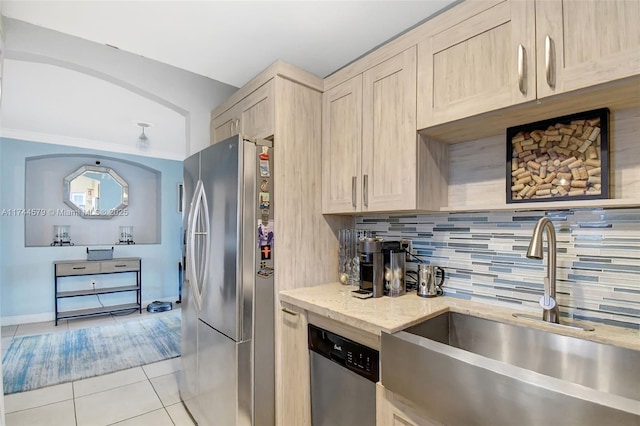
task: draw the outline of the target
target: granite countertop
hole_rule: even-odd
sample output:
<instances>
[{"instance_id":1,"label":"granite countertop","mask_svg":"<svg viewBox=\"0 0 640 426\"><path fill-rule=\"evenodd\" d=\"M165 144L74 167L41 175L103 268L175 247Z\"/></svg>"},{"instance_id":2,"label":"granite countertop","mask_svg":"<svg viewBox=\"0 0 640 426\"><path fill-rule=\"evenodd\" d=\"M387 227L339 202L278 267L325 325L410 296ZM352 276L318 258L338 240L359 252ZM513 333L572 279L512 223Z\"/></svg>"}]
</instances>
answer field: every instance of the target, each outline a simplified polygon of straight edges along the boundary
<instances>
[{"instance_id":1,"label":"granite countertop","mask_svg":"<svg viewBox=\"0 0 640 426\"><path fill-rule=\"evenodd\" d=\"M640 350L640 331L619 327L561 318L561 323L571 325L592 325L595 331L585 331L523 318L514 318L512 313L523 313L532 314L532 311L525 311L449 297L423 298L411 292L399 297L385 297L373 299L359 299L351 296L351 287L336 282L310 287L280 291L280 301L378 335L382 332L393 333L447 311L463 313L487 319L513 324L527 326L556 333L623 347Z\"/></svg>"}]
</instances>

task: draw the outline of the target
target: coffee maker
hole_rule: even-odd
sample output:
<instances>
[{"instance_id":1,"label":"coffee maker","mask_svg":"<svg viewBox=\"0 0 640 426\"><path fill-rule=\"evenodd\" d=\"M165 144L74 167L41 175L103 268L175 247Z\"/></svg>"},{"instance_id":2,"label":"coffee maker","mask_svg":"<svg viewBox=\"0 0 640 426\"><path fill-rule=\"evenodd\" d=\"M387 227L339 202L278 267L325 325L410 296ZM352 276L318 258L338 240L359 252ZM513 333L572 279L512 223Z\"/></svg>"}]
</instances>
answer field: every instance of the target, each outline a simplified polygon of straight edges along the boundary
<instances>
[{"instance_id":1,"label":"coffee maker","mask_svg":"<svg viewBox=\"0 0 640 426\"><path fill-rule=\"evenodd\" d=\"M360 288L352 293L355 297L366 298L370 297L377 298L386 295L398 295L404 293L404 264L399 271L397 266L395 269L395 275L391 265L393 256L398 254L402 249L399 241L383 241L377 238L366 238L359 241L358 248L360 267ZM390 282L395 284L394 288L389 287Z\"/></svg>"},{"instance_id":2,"label":"coffee maker","mask_svg":"<svg viewBox=\"0 0 640 426\"><path fill-rule=\"evenodd\" d=\"M406 293L405 278L405 251L402 249L400 241L383 241L382 251L384 270L384 295L387 296L393 297L402 295Z\"/></svg>"}]
</instances>

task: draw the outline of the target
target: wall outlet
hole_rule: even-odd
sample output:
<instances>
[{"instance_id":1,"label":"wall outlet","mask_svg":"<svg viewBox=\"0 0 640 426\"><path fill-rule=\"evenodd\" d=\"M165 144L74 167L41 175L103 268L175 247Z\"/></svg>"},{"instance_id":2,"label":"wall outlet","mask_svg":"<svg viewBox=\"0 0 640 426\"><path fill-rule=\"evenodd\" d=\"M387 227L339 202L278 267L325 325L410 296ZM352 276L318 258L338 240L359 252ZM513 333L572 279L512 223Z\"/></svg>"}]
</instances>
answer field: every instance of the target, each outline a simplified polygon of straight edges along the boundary
<instances>
[{"instance_id":1,"label":"wall outlet","mask_svg":"<svg viewBox=\"0 0 640 426\"><path fill-rule=\"evenodd\" d=\"M401 247L401 248L407 252L407 254L405 254L405 261L410 261L413 259L412 258L409 254L409 253L414 254L412 241L410 240L404 240L404 239L400 241Z\"/></svg>"}]
</instances>

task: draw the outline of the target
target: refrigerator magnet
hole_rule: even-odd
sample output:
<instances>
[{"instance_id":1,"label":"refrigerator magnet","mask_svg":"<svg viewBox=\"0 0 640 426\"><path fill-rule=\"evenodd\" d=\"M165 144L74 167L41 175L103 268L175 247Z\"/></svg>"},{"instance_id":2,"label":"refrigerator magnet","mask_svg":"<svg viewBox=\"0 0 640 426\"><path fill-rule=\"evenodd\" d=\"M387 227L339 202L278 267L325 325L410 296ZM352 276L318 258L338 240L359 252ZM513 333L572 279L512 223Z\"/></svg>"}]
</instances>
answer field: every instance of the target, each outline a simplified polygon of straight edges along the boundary
<instances>
[{"instance_id":1,"label":"refrigerator magnet","mask_svg":"<svg viewBox=\"0 0 640 426\"><path fill-rule=\"evenodd\" d=\"M260 268L257 273L257 275L263 278L267 278L271 277L274 273L274 268L270 267L268 267L264 261L260 263Z\"/></svg>"},{"instance_id":2,"label":"refrigerator magnet","mask_svg":"<svg viewBox=\"0 0 640 426\"><path fill-rule=\"evenodd\" d=\"M266 146L262 146L261 148L262 152L258 155L260 160L269 160L268 147Z\"/></svg>"},{"instance_id":3,"label":"refrigerator magnet","mask_svg":"<svg viewBox=\"0 0 640 426\"><path fill-rule=\"evenodd\" d=\"M263 209L261 212L261 219L263 224L266 225L268 224L270 216L270 211L267 209Z\"/></svg>"},{"instance_id":4,"label":"refrigerator magnet","mask_svg":"<svg viewBox=\"0 0 640 426\"><path fill-rule=\"evenodd\" d=\"M268 192L269 188L268 181L267 179L263 179L261 182L260 186L260 190L264 192Z\"/></svg>"},{"instance_id":5,"label":"refrigerator magnet","mask_svg":"<svg viewBox=\"0 0 640 426\"><path fill-rule=\"evenodd\" d=\"M264 246L262 246L260 250L261 254L261 260L270 260L272 255L271 245L266 245Z\"/></svg>"},{"instance_id":6,"label":"refrigerator magnet","mask_svg":"<svg viewBox=\"0 0 640 426\"><path fill-rule=\"evenodd\" d=\"M260 159L259 162L260 176L263 177L270 177L270 171L269 160L264 160Z\"/></svg>"},{"instance_id":7,"label":"refrigerator magnet","mask_svg":"<svg viewBox=\"0 0 640 426\"><path fill-rule=\"evenodd\" d=\"M261 221L258 224L258 242L260 247L271 246L273 242L274 238L274 221L269 221L265 223Z\"/></svg>"},{"instance_id":8,"label":"refrigerator magnet","mask_svg":"<svg viewBox=\"0 0 640 426\"><path fill-rule=\"evenodd\" d=\"M267 192L260 192L259 195L259 203L260 209L269 209L270 205L270 194Z\"/></svg>"}]
</instances>

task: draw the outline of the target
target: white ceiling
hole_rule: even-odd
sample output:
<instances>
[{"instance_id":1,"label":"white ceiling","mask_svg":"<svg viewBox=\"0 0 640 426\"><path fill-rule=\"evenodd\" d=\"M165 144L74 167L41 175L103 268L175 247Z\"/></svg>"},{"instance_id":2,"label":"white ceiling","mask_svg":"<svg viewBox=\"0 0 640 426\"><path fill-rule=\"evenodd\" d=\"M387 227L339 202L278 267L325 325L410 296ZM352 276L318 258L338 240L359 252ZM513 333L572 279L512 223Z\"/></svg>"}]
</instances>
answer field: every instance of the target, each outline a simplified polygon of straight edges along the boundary
<instances>
[{"instance_id":1,"label":"white ceiling","mask_svg":"<svg viewBox=\"0 0 640 426\"><path fill-rule=\"evenodd\" d=\"M190 71L238 87L244 85L249 79L278 59L294 64L321 77L328 75L392 37L451 4L454 0L394 1L185 1L157 1L153 0L107 1L78 0L72 1L48 0L44 1L2 0L2 11L5 16L96 42L109 45Z\"/></svg>"}]
</instances>

